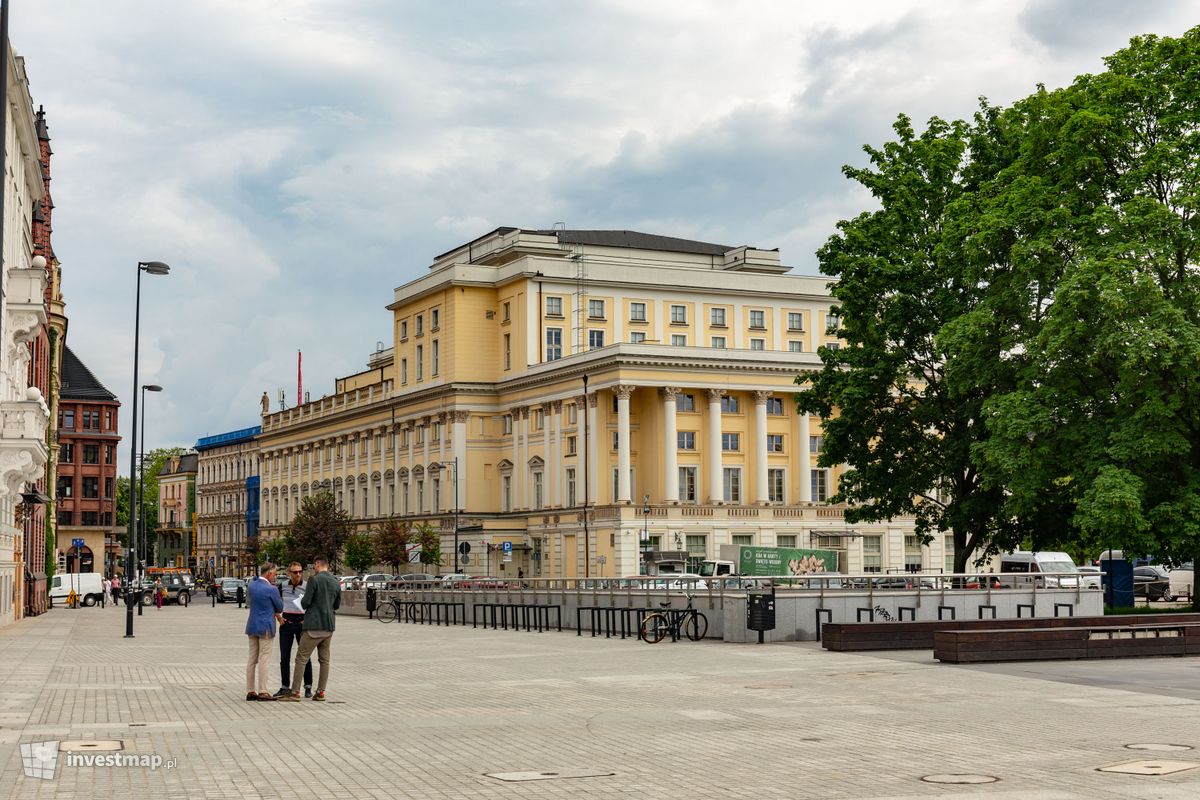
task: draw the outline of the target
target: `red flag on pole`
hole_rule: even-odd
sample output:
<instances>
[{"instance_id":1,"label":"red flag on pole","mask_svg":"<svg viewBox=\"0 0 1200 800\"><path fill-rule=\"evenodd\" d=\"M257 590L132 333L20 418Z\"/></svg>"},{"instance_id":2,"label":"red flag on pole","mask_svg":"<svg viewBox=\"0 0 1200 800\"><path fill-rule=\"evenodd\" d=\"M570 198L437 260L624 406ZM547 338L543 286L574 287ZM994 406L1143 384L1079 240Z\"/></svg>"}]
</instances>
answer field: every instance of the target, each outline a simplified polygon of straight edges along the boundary
<instances>
[{"instance_id":1,"label":"red flag on pole","mask_svg":"<svg viewBox=\"0 0 1200 800\"><path fill-rule=\"evenodd\" d=\"M302 381L302 353L298 349L297 374L297 396L296 405L300 405L304 402L303 398Z\"/></svg>"}]
</instances>

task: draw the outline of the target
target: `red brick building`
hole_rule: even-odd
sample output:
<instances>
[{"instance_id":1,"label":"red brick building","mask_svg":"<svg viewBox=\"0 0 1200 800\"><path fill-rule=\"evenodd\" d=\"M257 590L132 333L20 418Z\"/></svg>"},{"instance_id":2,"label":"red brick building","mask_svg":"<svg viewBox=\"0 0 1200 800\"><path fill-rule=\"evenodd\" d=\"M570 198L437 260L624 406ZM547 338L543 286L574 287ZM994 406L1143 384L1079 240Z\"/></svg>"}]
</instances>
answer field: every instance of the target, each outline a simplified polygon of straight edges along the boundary
<instances>
[{"instance_id":1,"label":"red brick building","mask_svg":"<svg viewBox=\"0 0 1200 800\"><path fill-rule=\"evenodd\" d=\"M60 570L113 574L120 561L120 549L114 538L116 494L119 401L97 379L69 348L64 346L57 418L58 443L57 476L55 489L56 533ZM73 539L84 539L83 548L73 547Z\"/></svg>"}]
</instances>

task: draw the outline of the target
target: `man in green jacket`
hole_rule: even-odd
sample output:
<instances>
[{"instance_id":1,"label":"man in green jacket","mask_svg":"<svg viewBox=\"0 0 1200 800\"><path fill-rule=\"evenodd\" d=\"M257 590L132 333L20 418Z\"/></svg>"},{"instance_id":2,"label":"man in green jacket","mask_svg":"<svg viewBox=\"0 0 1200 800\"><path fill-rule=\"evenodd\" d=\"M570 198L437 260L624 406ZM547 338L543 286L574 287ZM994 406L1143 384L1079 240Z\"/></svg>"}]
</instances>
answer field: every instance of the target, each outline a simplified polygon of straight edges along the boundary
<instances>
[{"instance_id":1,"label":"man in green jacket","mask_svg":"<svg viewBox=\"0 0 1200 800\"><path fill-rule=\"evenodd\" d=\"M336 611L340 608L341 590L337 579L328 572L328 562L323 558L316 558L313 563L314 573L300 602L305 614L301 638L296 656L289 694L276 698L281 701L298 701L303 672L311 657L313 650L317 651L319 664L318 687L312 699L316 701L324 701L329 672L331 641L335 627Z\"/></svg>"}]
</instances>

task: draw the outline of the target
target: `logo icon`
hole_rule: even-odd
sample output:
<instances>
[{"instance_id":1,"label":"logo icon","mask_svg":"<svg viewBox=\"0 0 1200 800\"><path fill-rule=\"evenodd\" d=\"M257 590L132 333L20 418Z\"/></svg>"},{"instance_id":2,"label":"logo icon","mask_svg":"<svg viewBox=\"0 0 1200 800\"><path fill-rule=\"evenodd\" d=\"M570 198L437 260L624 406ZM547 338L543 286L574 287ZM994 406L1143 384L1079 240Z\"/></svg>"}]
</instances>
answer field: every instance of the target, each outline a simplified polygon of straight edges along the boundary
<instances>
[{"instance_id":1,"label":"logo icon","mask_svg":"<svg viewBox=\"0 0 1200 800\"><path fill-rule=\"evenodd\" d=\"M20 744L20 748L24 773L27 777L48 780L54 779L59 752L59 741L43 741Z\"/></svg>"}]
</instances>

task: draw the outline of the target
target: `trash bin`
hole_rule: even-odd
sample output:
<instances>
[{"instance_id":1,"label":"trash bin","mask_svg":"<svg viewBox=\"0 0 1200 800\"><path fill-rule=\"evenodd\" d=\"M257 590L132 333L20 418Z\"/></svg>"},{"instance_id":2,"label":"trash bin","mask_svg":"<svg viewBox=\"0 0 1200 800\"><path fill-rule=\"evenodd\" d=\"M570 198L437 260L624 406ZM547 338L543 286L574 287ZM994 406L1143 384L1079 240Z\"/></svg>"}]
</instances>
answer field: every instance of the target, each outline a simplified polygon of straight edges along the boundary
<instances>
[{"instance_id":1,"label":"trash bin","mask_svg":"<svg viewBox=\"0 0 1200 800\"><path fill-rule=\"evenodd\" d=\"M366 592L366 608L368 612L368 618L373 620L373 615L377 607L377 590L374 588L368 588Z\"/></svg>"},{"instance_id":2,"label":"trash bin","mask_svg":"<svg viewBox=\"0 0 1200 800\"><path fill-rule=\"evenodd\" d=\"M748 593L747 610L747 629L758 632L758 642L762 643L764 639L763 631L774 630L776 626L775 615L775 592L753 592Z\"/></svg>"}]
</instances>

